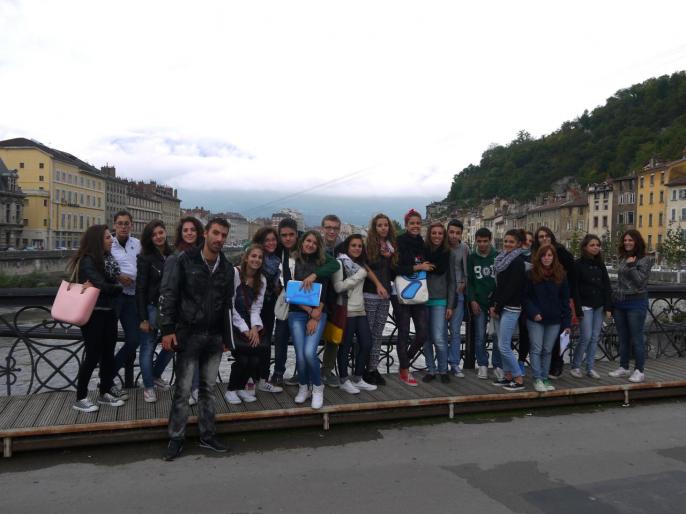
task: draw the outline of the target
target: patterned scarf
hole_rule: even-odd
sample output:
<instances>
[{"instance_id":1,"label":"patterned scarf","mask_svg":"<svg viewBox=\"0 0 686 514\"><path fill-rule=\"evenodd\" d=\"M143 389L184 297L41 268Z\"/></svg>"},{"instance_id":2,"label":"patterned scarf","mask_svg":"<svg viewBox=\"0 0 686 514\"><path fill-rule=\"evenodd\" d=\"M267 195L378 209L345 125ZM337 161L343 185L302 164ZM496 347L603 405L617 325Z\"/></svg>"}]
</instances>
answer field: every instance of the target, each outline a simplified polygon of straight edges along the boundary
<instances>
[{"instance_id":1,"label":"patterned scarf","mask_svg":"<svg viewBox=\"0 0 686 514\"><path fill-rule=\"evenodd\" d=\"M349 277L353 275L362 268L361 266L353 261L347 254L342 253L338 255L338 260L342 263L343 267L344 275L345 277Z\"/></svg>"},{"instance_id":2,"label":"patterned scarf","mask_svg":"<svg viewBox=\"0 0 686 514\"><path fill-rule=\"evenodd\" d=\"M517 248L509 252L504 251L497 255L494 262L494 266L496 273L496 275L502 272L518 257L523 253L523 248Z\"/></svg>"},{"instance_id":3,"label":"patterned scarf","mask_svg":"<svg viewBox=\"0 0 686 514\"><path fill-rule=\"evenodd\" d=\"M121 272L119 264L111 254L106 254L104 258L105 268L104 270L107 281L115 283Z\"/></svg>"}]
</instances>

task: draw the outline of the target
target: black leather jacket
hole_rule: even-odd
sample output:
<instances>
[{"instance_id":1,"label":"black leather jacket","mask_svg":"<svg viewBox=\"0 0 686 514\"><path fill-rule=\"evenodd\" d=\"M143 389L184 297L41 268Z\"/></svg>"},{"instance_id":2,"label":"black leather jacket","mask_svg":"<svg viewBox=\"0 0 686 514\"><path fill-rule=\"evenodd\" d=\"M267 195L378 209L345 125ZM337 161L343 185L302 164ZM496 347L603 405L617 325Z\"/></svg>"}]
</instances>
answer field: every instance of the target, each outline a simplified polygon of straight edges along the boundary
<instances>
[{"instance_id":1,"label":"black leather jacket","mask_svg":"<svg viewBox=\"0 0 686 514\"><path fill-rule=\"evenodd\" d=\"M137 309L139 318L142 321L148 320L147 305L153 305L157 307L160 293L160 286L163 274L165 261L162 255L158 251L151 254L138 254L137 259L136 298Z\"/></svg>"},{"instance_id":2,"label":"black leather jacket","mask_svg":"<svg viewBox=\"0 0 686 514\"><path fill-rule=\"evenodd\" d=\"M202 258L201 248L193 248L179 255L166 267L164 280L161 286L159 303L160 307L160 319L159 323L163 335L184 331L199 333L217 334L225 332L229 319L234 289L234 269L223 254L219 253L219 262L215 271L212 274Z\"/></svg>"},{"instance_id":3,"label":"black leather jacket","mask_svg":"<svg viewBox=\"0 0 686 514\"><path fill-rule=\"evenodd\" d=\"M123 287L119 282L108 280L104 273L97 268L94 261L90 256L87 255L80 259L77 280L80 283L84 283L89 280L94 286L100 290L97 302L95 307L112 309L114 306L114 300L123 292Z\"/></svg>"}]
</instances>

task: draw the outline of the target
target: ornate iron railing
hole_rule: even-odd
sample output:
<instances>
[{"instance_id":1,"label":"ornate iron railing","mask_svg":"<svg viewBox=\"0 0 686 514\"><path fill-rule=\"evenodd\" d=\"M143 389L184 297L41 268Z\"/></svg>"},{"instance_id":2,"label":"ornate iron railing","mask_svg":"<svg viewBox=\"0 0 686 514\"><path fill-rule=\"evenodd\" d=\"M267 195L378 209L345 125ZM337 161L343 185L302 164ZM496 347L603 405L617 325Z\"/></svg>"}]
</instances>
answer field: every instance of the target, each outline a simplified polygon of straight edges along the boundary
<instances>
[{"instance_id":1,"label":"ornate iron railing","mask_svg":"<svg viewBox=\"0 0 686 514\"><path fill-rule=\"evenodd\" d=\"M4 385L5 394L27 394L75 389L77 372L83 356L84 345L79 328L53 320L48 308L40 306L26 306L9 315L0 315L0 384ZM651 358L682 357L686 354L686 286L657 286L651 288L649 310L645 328L647 356ZM381 354L381 365L390 373L397 363L397 325L391 314L387 323ZM613 320L604 324L596 359L615 360L619 353L619 346ZM462 338L462 353L465 368L474 368L474 352L473 333L469 316L465 315L465 333ZM412 368L418 370L425 369L423 356L420 352L411 358ZM132 375L134 383L141 376L137 364ZM575 345L578 329L574 329L571 346ZM571 359L571 350L567 355Z\"/></svg>"}]
</instances>

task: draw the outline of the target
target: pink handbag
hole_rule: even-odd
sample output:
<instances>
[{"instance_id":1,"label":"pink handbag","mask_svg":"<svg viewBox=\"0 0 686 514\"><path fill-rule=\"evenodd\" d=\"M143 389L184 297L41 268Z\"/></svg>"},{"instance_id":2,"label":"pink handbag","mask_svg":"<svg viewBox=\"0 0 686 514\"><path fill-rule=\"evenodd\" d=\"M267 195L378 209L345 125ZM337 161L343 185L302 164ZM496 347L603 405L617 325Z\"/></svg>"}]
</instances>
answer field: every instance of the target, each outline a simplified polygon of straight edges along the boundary
<instances>
[{"instance_id":1,"label":"pink handbag","mask_svg":"<svg viewBox=\"0 0 686 514\"><path fill-rule=\"evenodd\" d=\"M63 280L60 286L51 309L51 315L55 320L68 323L79 326L85 325L90 318L98 298L100 291L97 287L89 287L84 289L83 284L73 282L78 266L77 262L76 269L69 282Z\"/></svg>"}]
</instances>

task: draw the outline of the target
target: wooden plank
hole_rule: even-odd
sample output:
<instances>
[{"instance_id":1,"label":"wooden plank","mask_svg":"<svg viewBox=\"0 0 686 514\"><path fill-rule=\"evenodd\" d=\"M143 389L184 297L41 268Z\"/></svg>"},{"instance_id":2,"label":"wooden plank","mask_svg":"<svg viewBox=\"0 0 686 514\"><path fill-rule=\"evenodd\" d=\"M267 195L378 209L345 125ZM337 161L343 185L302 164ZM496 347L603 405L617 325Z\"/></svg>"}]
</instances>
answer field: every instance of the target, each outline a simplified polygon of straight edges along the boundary
<instances>
[{"instance_id":1,"label":"wooden plank","mask_svg":"<svg viewBox=\"0 0 686 514\"><path fill-rule=\"evenodd\" d=\"M42 394L31 395L28 402L22 411L21 415L17 417L13 423L14 428L27 427L33 427L35 421L50 398L50 393L44 393Z\"/></svg>"},{"instance_id":2,"label":"wooden plank","mask_svg":"<svg viewBox=\"0 0 686 514\"><path fill-rule=\"evenodd\" d=\"M136 389L131 388L126 390L129 394L129 399L125 401L124 405L120 407L115 408L107 406L101 406L101 410L106 409L116 409L116 420L119 421L126 422L137 419L136 417L137 407L137 401Z\"/></svg>"},{"instance_id":3,"label":"wooden plank","mask_svg":"<svg viewBox=\"0 0 686 514\"><path fill-rule=\"evenodd\" d=\"M144 388L139 388L133 391L136 396L136 419L154 419L156 415L155 403L151 403L145 402L144 397Z\"/></svg>"},{"instance_id":4,"label":"wooden plank","mask_svg":"<svg viewBox=\"0 0 686 514\"><path fill-rule=\"evenodd\" d=\"M62 411L64 409L70 409L72 404L70 400L70 392L57 392L55 393L45 393L50 395L51 399L34 423L34 426L38 427L45 426L49 426L54 424L58 416Z\"/></svg>"},{"instance_id":5,"label":"wooden plank","mask_svg":"<svg viewBox=\"0 0 686 514\"><path fill-rule=\"evenodd\" d=\"M0 430L5 429L13 428L15 420L20 416L22 411L29 401L30 397L23 396L21 397L13 397L8 405L0 415Z\"/></svg>"},{"instance_id":6,"label":"wooden plank","mask_svg":"<svg viewBox=\"0 0 686 514\"><path fill-rule=\"evenodd\" d=\"M54 422L54 426L68 425L73 425L76 421L79 412L72 408L72 404L76 401L76 392L69 392L67 397L65 400L64 408L58 414ZM90 392L88 396L95 403L97 399L97 394Z\"/></svg>"}]
</instances>

